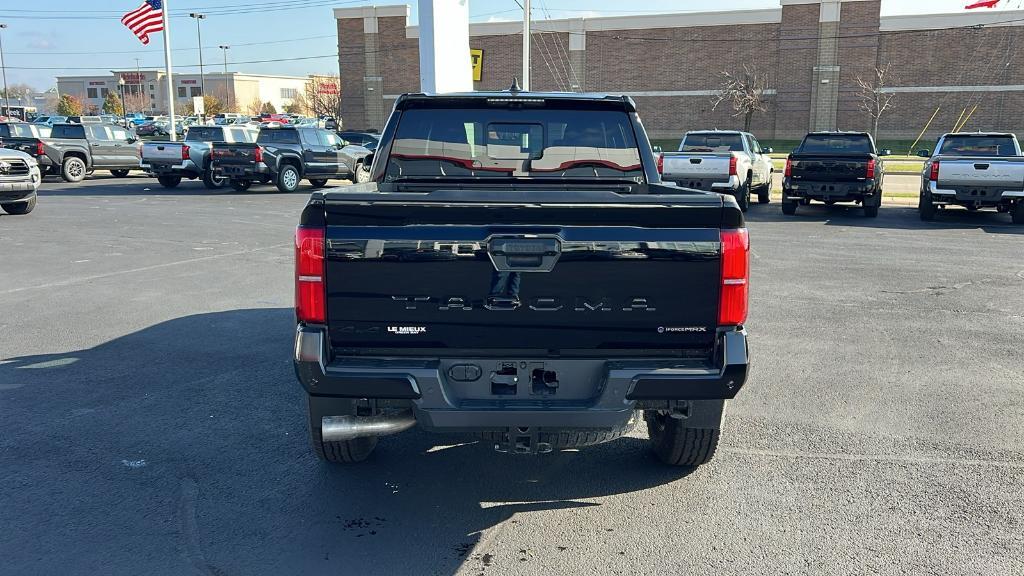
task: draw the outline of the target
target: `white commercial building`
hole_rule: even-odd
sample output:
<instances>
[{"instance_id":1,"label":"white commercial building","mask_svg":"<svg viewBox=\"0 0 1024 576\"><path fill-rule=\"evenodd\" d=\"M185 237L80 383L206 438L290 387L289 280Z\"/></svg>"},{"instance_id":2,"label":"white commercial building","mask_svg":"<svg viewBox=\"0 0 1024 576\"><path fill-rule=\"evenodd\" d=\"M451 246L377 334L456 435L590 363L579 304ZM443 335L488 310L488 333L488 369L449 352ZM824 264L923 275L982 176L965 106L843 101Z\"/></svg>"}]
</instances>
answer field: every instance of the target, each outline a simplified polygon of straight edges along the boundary
<instances>
[{"instance_id":1,"label":"white commercial building","mask_svg":"<svg viewBox=\"0 0 1024 576\"><path fill-rule=\"evenodd\" d=\"M251 113L256 102L271 102L280 113L305 91L308 78L302 77L262 75L233 72L209 72L201 78L199 74L174 74L173 79L177 105L179 109L191 103L193 97L202 95L202 87L205 82L206 93L220 99L230 112ZM61 95L70 95L80 99L88 111L93 105L100 109L108 93L119 93L119 79L123 78L128 99L128 112L143 112L147 114L166 114L169 110L166 100L166 74L160 69L114 71L107 75L91 76L62 76L57 78L57 89ZM132 96L142 94L142 98ZM141 106L145 110L135 110Z\"/></svg>"}]
</instances>

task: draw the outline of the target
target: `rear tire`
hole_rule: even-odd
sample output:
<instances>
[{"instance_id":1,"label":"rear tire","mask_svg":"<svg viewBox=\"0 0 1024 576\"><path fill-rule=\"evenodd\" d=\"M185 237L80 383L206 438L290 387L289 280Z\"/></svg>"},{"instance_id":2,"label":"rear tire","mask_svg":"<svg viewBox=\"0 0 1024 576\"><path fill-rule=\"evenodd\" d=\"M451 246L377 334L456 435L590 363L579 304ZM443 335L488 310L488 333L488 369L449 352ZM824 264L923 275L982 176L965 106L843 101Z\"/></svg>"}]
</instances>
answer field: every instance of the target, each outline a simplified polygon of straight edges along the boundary
<instances>
[{"instance_id":1,"label":"rear tire","mask_svg":"<svg viewBox=\"0 0 1024 576\"><path fill-rule=\"evenodd\" d=\"M214 190L223 188L228 183L228 179L225 177L216 177L212 169L208 169L203 172L202 179L204 186L208 189Z\"/></svg>"},{"instance_id":2,"label":"rear tire","mask_svg":"<svg viewBox=\"0 0 1024 576\"><path fill-rule=\"evenodd\" d=\"M742 212L747 212L750 206L751 186L751 180L748 175L747 181L740 188L736 190L734 196Z\"/></svg>"},{"instance_id":3,"label":"rear tire","mask_svg":"<svg viewBox=\"0 0 1024 576\"><path fill-rule=\"evenodd\" d=\"M784 193L782 204L782 212L786 215L793 215L796 213L798 202L793 200L787 200Z\"/></svg>"},{"instance_id":4,"label":"rear tire","mask_svg":"<svg viewBox=\"0 0 1024 576\"><path fill-rule=\"evenodd\" d=\"M295 192L298 188L301 177L297 168L293 165L289 164L285 164L281 168L276 180L276 186L281 193L290 193Z\"/></svg>"},{"instance_id":5,"label":"rear tire","mask_svg":"<svg viewBox=\"0 0 1024 576\"><path fill-rule=\"evenodd\" d=\"M864 206L865 216L869 218L875 218L878 216L880 205L869 205L865 204Z\"/></svg>"},{"instance_id":6,"label":"rear tire","mask_svg":"<svg viewBox=\"0 0 1024 576\"><path fill-rule=\"evenodd\" d=\"M315 188L322 188L326 186L328 182L328 179L310 179L309 181L311 185Z\"/></svg>"},{"instance_id":7,"label":"rear tire","mask_svg":"<svg viewBox=\"0 0 1024 576\"><path fill-rule=\"evenodd\" d=\"M232 179L230 183L231 188L237 192L244 192L248 190L251 186L252 182L248 180L244 180Z\"/></svg>"},{"instance_id":8,"label":"rear tire","mask_svg":"<svg viewBox=\"0 0 1024 576\"><path fill-rule=\"evenodd\" d=\"M918 206L920 218L923 221L932 221L935 219L936 207L932 201L932 197L930 191L922 191L922 192L919 198L919 206Z\"/></svg>"},{"instance_id":9,"label":"rear tire","mask_svg":"<svg viewBox=\"0 0 1024 576\"><path fill-rule=\"evenodd\" d=\"M117 178L125 178L129 176L130 170L126 169L119 169L117 170L112 170L110 171L113 176Z\"/></svg>"},{"instance_id":10,"label":"rear tire","mask_svg":"<svg viewBox=\"0 0 1024 576\"><path fill-rule=\"evenodd\" d=\"M715 453L720 436L720 430L711 428L689 428L684 426L685 420L673 418L669 415L647 410L645 414L652 449L660 460L668 465L695 467L710 461Z\"/></svg>"},{"instance_id":11,"label":"rear tire","mask_svg":"<svg viewBox=\"0 0 1024 576\"><path fill-rule=\"evenodd\" d=\"M22 202L6 203L0 204L0 208L9 214L14 215L24 215L33 211L37 202L37 196L33 195L28 201Z\"/></svg>"},{"instance_id":12,"label":"rear tire","mask_svg":"<svg viewBox=\"0 0 1024 576\"><path fill-rule=\"evenodd\" d=\"M771 190L773 183L773 173L769 173L768 181L761 189L758 194L758 202L761 204L770 204L770 198Z\"/></svg>"},{"instance_id":13,"label":"rear tire","mask_svg":"<svg viewBox=\"0 0 1024 576\"><path fill-rule=\"evenodd\" d=\"M73 156L65 158L61 166L61 176L66 182L73 183L81 182L86 177L88 170L84 161L80 158Z\"/></svg>"},{"instance_id":14,"label":"rear tire","mask_svg":"<svg viewBox=\"0 0 1024 576\"><path fill-rule=\"evenodd\" d=\"M377 446L378 437L364 437L342 442L323 442L321 425L316 420L311 407L307 404L311 448L318 458L327 462L350 464L361 462L367 459Z\"/></svg>"},{"instance_id":15,"label":"rear tire","mask_svg":"<svg viewBox=\"0 0 1024 576\"><path fill-rule=\"evenodd\" d=\"M1018 200L1015 204L1012 210L1011 215L1012 222L1019 225L1024 224L1024 201Z\"/></svg>"},{"instance_id":16,"label":"rear tire","mask_svg":"<svg viewBox=\"0 0 1024 576\"><path fill-rule=\"evenodd\" d=\"M179 176L168 176L159 176L158 181L163 187L171 189L176 188L180 183L182 178Z\"/></svg>"}]
</instances>

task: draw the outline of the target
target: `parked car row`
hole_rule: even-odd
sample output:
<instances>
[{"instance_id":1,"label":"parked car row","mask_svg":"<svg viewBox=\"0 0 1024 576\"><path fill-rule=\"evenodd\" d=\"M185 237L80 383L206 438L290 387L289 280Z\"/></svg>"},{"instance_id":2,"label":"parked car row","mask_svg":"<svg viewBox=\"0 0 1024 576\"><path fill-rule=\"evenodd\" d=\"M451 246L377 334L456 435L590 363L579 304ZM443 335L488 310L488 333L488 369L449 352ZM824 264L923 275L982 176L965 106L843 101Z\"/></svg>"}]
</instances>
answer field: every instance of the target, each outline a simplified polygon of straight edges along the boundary
<instances>
[{"instance_id":1,"label":"parked car row","mask_svg":"<svg viewBox=\"0 0 1024 576\"><path fill-rule=\"evenodd\" d=\"M291 125L257 128L247 124L195 125L188 127L183 141L140 141L135 133L116 124L66 123L49 125L12 122L0 124L0 147L24 155L38 171L40 182L45 175L59 176L67 182L79 182L96 170L108 170L117 177L127 177L132 170L141 170L154 177L166 188L175 188L184 179L202 180L208 189L220 189L229 184L236 190L245 191L255 183L274 184L283 192L296 191L301 180L307 180L316 187L324 187L330 179L351 179L359 183L368 179L370 150L356 142L347 141L333 131L314 127ZM376 143L375 135L352 133L363 142Z\"/></svg>"},{"instance_id":2,"label":"parked car row","mask_svg":"<svg viewBox=\"0 0 1024 576\"><path fill-rule=\"evenodd\" d=\"M919 205L922 220L933 220L939 210L952 205L962 206L972 211L987 208L1010 214L1014 223L1024 225L1024 156L1015 135L1007 133L950 133L940 138L934 152L923 151L928 160L924 167ZM881 205L887 150L878 150L871 135L863 132L813 132L806 135L799 146L787 157L782 184L782 212L787 215L795 214L799 206L819 201L826 204L849 203L862 206L867 217L877 217ZM662 153L657 164L663 180L684 188L716 192L733 196L743 212L748 209L754 193L760 203L768 203L774 174L770 148L762 148L754 136L744 131L689 131L681 141L678 152Z\"/></svg>"}]
</instances>

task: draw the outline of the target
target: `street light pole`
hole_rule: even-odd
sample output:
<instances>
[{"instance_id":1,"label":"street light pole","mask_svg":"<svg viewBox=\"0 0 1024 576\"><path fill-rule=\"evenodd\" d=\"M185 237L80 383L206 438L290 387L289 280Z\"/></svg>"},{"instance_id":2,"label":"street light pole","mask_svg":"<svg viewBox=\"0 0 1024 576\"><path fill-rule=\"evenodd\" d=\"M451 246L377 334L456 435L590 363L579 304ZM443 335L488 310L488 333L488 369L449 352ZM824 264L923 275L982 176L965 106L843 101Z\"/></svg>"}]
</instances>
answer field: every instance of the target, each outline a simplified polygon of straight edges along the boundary
<instances>
[{"instance_id":1,"label":"street light pole","mask_svg":"<svg viewBox=\"0 0 1024 576\"><path fill-rule=\"evenodd\" d=\"M201 32L201 20L206 18L205 14L193 12L189 14L190 17L195 19L197 23L197 30L199 54L200 79L201 95L205 100L206 93L203 66L203 58ZM204 111L201 117L205 123L205 105L204 107Z\"/></svg>"},{"instance_id":2,"label":"street light pole","mask_svg":"<svg viewBox=\"0 0 1024 576\"><path fill-rule=\"evenodd\" d=\"M6 105L6 111L5 116L10 116L11 111L10 104L10 96L7 84L6 73L6 67L3 55L2 32L0 32L0 69L2 72ZM9 25L0 23L0 31L7 28Z\"/></svg>"},{"instance_id":3,"label":"street light pole","mask_svg":"<svg viewBox=\"0 0 1024 576\"><path fill-rule=\"evenodd\" d=\"M232 100L233 86L228 87L228 80L227 50L230 49L230 45L220 45L219 48L223 50L224 73L225 95L228 102L226 104L229 111L234 109L231 100Z\"/></svg>"},{"instance_id":4,"label":"street light pole","mask_svg":"<svg viewBox=\"0 0 1024 576\"><path fill-rule=\"evenodd\" d=\"M128 128L127 111L125 95L125 81L123 75L119 75L118 81L120 92L122 104L123 124L126 129Z\"/></svg>"}]
</instances>

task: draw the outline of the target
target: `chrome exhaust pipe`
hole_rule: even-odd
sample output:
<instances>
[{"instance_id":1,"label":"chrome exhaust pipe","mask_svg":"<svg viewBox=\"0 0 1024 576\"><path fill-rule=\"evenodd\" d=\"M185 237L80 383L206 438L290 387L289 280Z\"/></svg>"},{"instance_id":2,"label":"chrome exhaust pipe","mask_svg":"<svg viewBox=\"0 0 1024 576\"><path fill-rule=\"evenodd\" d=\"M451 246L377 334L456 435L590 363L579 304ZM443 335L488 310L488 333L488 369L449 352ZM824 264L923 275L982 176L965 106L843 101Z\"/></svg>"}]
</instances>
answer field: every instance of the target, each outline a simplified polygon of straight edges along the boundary
<instances>
[{"instance_id":1,"label":"chrome exhaust pipe","mask_svg":"<svg viewBox=\"0 0 1024 576\"><path fill-rule=\"evenodd\" d=\"M395 414L371 416L322 416L321 428L322 440L326 442L338 442L352 440L359 437L380 436L394 434L410 429L416 425L416 420L411 411Z\"/></svg>"}]
</instances>

